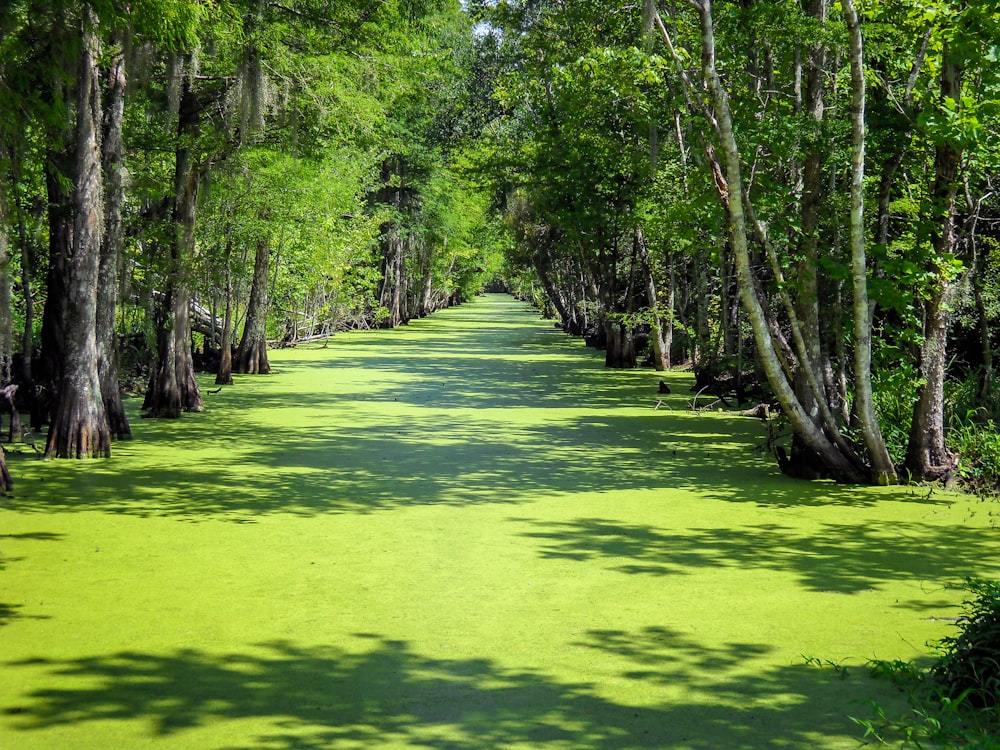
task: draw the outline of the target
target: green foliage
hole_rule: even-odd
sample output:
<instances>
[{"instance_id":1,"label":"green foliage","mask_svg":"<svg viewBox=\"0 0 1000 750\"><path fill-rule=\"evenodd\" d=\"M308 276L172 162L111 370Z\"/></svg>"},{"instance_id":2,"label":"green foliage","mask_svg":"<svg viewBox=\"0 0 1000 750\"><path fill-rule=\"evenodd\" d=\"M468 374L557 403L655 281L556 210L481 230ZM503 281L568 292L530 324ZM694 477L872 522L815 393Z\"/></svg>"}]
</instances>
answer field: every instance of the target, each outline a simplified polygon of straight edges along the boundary
<instances>
[{"instance_id":1,"label":"green foliage","mask_svg":"<svg viewBox=\"0 0 1000 750\"><path fill-rule=\"evenodd\" d=\"M961 379L953 378L946 383L947 439L949 447L959 455L958 474L962 483L968 490L985 495L995 495L1000 489L1000 433L997 426L1000 421L1000 384L994 383L983 393L981 376L976 370Z\"/></svg>"},{"instance_id":2,"label":"green foliage","mask_svg":"<svg viewBox=\"0 0 1000 750\"><path fill-rule=\"evenodd\" d=\"M965 582L974 597L964 603L964 614L956 620L959 634L943 638L936 646L937 658L932 665L896 660L876 660L869 663L873 677L889 680L907 695L909 711L899 716L891 715L878 703L872 701L873 719L851 718L865 730L865 736L885 745L991 750L1000 749L1000 708L998 702L1000 683L1000 583L971 578Z\"/></svg>"},{"instance_id":3,"label":"green foliage","mask_svg":"<svg viewBox=\"0 0 1000 750\"><path fill-rule=\"evenodd\" d=\"M957 622L958 634L944 638L939 645L940 654L931 674L936 683L943 689L942 697L946 697L957 704L965 702L975 708L993 710L995 718L1000 718L1000 648L1000 582L970 578L965 583L973 596L964 602L964 612Z\"/></svg>"},{"instance_id":4,"label":"green foliage","mask_svg":"<svg viewBox=\"0 0 1000 750\"><path fill-rule=\"evenodd\" d=\"M913 413L913 406L920 383L919 372L915 365L908 363L898 349L887 347L880 352L887 365L876 368L873 374L873 397L883 436L889 454L896 463L901 463L906 453ZM895 364L889 364L895 354Z\"/></svg>"}]
</instances>

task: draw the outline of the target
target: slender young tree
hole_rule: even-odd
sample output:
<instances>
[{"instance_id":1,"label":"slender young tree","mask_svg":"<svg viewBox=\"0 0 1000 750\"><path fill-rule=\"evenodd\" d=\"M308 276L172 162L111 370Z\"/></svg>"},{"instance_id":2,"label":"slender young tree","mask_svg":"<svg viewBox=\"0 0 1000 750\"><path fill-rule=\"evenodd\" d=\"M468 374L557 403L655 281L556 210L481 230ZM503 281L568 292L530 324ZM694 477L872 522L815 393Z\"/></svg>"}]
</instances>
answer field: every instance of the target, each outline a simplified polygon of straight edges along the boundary
<instances>
[{"instance_id":1,"label":"slender young tree","mask_svg":"<svg viewBox=\"0 0 1000 750\"><path fill-rule=\"evenodd\" d=\"M842 0L848 30L852 89L852 165L850 230L851 266L854 295L854 369L855 409L872 468L873 481L877 484L888 484L896 482L896 472L885 445L873 400L871 373L871 306L868 293L866 248L864 218L865 128L866 92L864 76L863 42L858 15L852 0Z\"/></svg>"}]
</instances>

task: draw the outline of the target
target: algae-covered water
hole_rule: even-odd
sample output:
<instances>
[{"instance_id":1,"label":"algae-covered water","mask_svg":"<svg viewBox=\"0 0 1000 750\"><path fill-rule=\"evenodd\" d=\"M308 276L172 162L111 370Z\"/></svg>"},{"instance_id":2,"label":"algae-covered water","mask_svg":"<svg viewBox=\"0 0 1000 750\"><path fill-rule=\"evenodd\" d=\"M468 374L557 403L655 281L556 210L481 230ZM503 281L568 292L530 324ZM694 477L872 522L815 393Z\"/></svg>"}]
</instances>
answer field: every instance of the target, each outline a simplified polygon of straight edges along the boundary
<instances>
[{"instance_id":1,"label":"algae-covered water","mask_svg":"<svg viewBox=\"0 0 1000 750\"><path fill-rule=\"evenodd\" d=\"M951 632L962 577L1000 573L993 504L918 488L867 489L787 480L756 447L765 437L759 420L689 410L688 374L668 375L674 393L654 410L659 373L605 371L602 358L508 297L489 296L396 330L339 335L326 346L273 352L274 376L238 378L237 385L207 397L207 411L174 421L134 420L135 441L117 445L111 461L40 462L27 452L9 457L18 492L0 505L0 748L712 748L856 748L863 733L849 716L871 717L870 701L901 711L901 698L889 684L867 677L866 659L919 659L931 641ZM818 669L806 660L848 667Z\"/></svg>"}]
</instances>

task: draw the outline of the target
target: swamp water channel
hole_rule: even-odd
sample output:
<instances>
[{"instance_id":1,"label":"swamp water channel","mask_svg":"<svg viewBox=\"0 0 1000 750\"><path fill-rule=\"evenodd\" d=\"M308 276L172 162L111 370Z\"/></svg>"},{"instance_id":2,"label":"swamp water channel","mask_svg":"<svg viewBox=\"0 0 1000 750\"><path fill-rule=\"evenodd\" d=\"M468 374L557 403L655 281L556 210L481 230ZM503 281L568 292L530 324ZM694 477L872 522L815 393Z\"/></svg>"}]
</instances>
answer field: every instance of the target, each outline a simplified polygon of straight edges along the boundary
<instances>
[{"instance_id":1,"label":"swamp water channel","mask_svg":"<svg viewBox=\"0 0 1000 750\"><path fill-rule=\"evenodd\" d=\"M856 748L863 732L849 717L871 718L870 699L900 713L906 706L891 684L867 677L866 659L920 659L931 642L951 632L963 577L1000 575L994 504L924 489L847 487L789 480L755 447L765 439L760 421L718 412L691 412L688 374L668 374L674 393L655 411L657 372L604 370L602 358L507 296L487 296L395 330L337 335L327 346L273 352L274 376L239 378L236 386L206 397L207 411L174 421L133 420L136 440L115 446L111 461L41 462L27 451L9 457L17 493L0 504L0 748L570 748ZM806 659L847 666L847 670L811 666Z\"/></svg>"}]
</instances>

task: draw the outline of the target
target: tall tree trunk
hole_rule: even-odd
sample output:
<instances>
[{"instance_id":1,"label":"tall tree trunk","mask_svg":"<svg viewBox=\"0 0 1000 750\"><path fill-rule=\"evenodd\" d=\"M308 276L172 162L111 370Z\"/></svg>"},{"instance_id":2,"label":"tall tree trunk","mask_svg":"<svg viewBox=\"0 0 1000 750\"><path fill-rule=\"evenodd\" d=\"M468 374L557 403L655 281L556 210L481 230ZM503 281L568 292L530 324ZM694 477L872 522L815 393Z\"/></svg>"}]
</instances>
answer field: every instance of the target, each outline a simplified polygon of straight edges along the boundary
<instances>
[{"instance_id":1,"label":"tall tree trunk","mask_svg":"<svg viewBox=\"0 0 1000 750\"><path fill-rule=\"evenodd\" d=\"M35 389L32 362L33 353L34 303L32 292L32 264L26 224L18 193L21 178L20 171L20 157L19 149L12 146L10 150L14 202L18 217L17 221L21 266L21 283L24 306L24 330L22 338L22 362L20 376L21 382L20 389L22 396L27 396L28 402L34 406L35 400Z\"/></svg>"},{"instance_id":2,"label":"tall tree trunk","mask_svg":"<svg viewBox=\"0 0 1000 750\"><path fill-rule=\"evenodd\" d=\"M905 464L912 475L921 479L939 479L949 477L956 465L956 458L947 451L945 443L944 408L944 388L950 303L953 296L952 277L946 264L957 243L956 201L962 152L954 142L946 141L936 146L935 153L935 179L931 192L931 208L939 222L932 240L932 257L928 269L935 279L930 298L924 307L924 339L920 353L920 369L923 382L914 408ZM962 70L946 44L942 54L942 67L940 75L940 95L942 102L950 102L950 107L960 107Z\"/></svg>"},{"instance_id":3,"label":"tall tree trunk","mask_svg":"<svg viewBox=\"0 0 1000 750\"><path fill-rule=\"evenodd\" d=\"M7 231L8 223L8 207L2 179L0 182L0 263L3 267L2 278L0 278L0 295L6 295L0 302L0 314L4 319L6 346L3 371L3 379L8 382L12 377L11 364L12 333L10 324L11 320L9 262L9 247ZM13 403L13 394L18 385L8 385L4 390L10 392L10 401L11 419L9 437L11 442L20 439L23 432L18 412ZM6 494L13 491L13 481L8 469L3 449L0 446L0 494Z\"/></svg>"},{"instance_id":4,"label":"tall tree trunk","mask_svg":"<svg viewBox=\"0 0 1000 750\"><path fill-rule=\"evenodd\" d=\"M109 72L109 96L104 118L102 163L105 177L105 224L101 247L98 281L97 314L97 336L99 371L102 398L110 430L113 437L120 440L130 439L132 434L122 401L118 370L119 356L116 329L116 313L119 279L118 272L122 241L122 213L125 195L123 175L124 165L124 152L122 134L126 80L125 67L125 51L121 48L112 59Z\"/></svg>"},{"instance_id":5,"label":"tall tree trunk","mask_svg":"<svg viewBox=\"0 0 1000 750\"><path fill-rule=\"evenodd\" d=\"M0 382L9 383L12 377L13 332L12 325L10 262L10 249L8 231L8 221L9 213L6 194L2 179L0 179Z\"/></svg>"},{"instance_id":6,"label":"tall tree trunk","mask_svg":"<svg viewBox=\"0 0 1000 750\"><path fill-rule=\"evenodd\" d=\"M174 237L166 291L163 296L158 335L158 360L142 407L147 416L176 418L184 411L200 411L204 405L195 377L191 343L190 302L186 265L194 250L194 240L199 174L194 162L191 143L198 135L201 106L194 92L189 62L174 67L182 80L177 123L178 144L175 154L175 172L173 202Z\"/></svg>"},{"instance_id":7,"label":"tall tree trunk","mask_svg":"<svg viewBox=\"0 0 1000 750\"><path fill-rule=\"evenodd\" d=\"M650 325L650 340L653 357L653 366L656 371L664 371L670 369L669 348L665 341L665 330L663 321L659 311L659 296L648 252L641 230L636 229L635 242L639 251L639 258L642 265L647 302L652 318Z\"/></svg>"},{"instance_id":8,"label":"tall tree trunk","mask_svg":"<svg viewBox=\"0 0 1000 750\"><path fill-rule=\"evenodd\" d=\"M606 333L605 350L605 366L609 368L624 369L636 368L637 358L633 337L630 328L623 322L605 316L604 323L604 329Z\"/></svg>"},{"instance_id":9,"label":"tall tree trunk","mask_svg":"<svg viewBox=\"0 0 1000 750\"><path fill-rule=\"evenodd\" d=\"M268 300L267 293L269 266L269 243L264 239L258 239L256 248L254 270L243 335L236 354L234 366L237 372L251 374L268 374L270 370L267 354L266 329L267 308Z\"/></svg>"},{"instance_id":10,"label":"tall tree trunk","mask_svg":"<svg viewBox=\"0 0 1000 750\"><path fill-rule=\"evenodd\" d=\"M859 20L852 0L842 0L850 41L850 55L852 90L852 166L850 236L854 298L854 330L855 408L871 466L872 478L876 484L884 485L896 482L896 472L886 448L874 406L871 378L871 322L870 305L867 287L867 266L864 223L864 171L866 138L865 127L866 96L864 75L862 38Z\"/></svg>"},{"instance_id":11,"label":"tall tree trunk","mask_svg":"<svg viewBox=\"0 0 1000 750\"><path fill-rule=\"evenodd\" d=\"M74 221L71 253L66 259L66 316L63 322L64 342L62 375L53 420L50 425L45 452L46 457L109 457L111 438L101 397L96 336L97 285L104 210L100 142L101 110L98 60L100 52L96 29L97 19L90 10L84 16L76 79L77 93L76 108L74 189L73 194Z\"/></svg>"},{"instance_id":12,"label":"tall tree trunk","mask_svg":"<svg viewBox=\"0 0 1000 750\"><path fill-rule=\"evenodd\" d=\"M48 226L48 265L45 288L47 292L42 314L40 370L37 374L38 397L32 411L31 426L36 429L52 422L54 406L62 380L65 357L65 323L68 292L66 288L67 264L71 255L74 235L72 193L67 190L62 175L73 168L67 152L50 152L47 156L46 175Z\"/></svg>"},{"instance_id":13,"label":"tall tree trunk","mask_svg":"<svg viewBox=\"0 0 1000 750\"><path fill-rule=\"evenodd\" d=\"M220 361L215 383L217 385L233 385L232 370L233 296L232 274L231 269L232 243L231 239L227 238L225 256L225 279L226 287L225 312L220 349Z\"/></svg>"},{"instance_id":14,"label":"tall tree trunk","mask_svg":"<svg viewBox=\"0 0 1000 750\"><path fill-rule=\"evenodd\" d=\"M386 317L380 325L384 328L394 328L402 323L402 308L401 299L403 280L400 271L402 266L403 244L400 227L395 224L389 224L385 232L384 239L382 288L380 292L380 303L386 311Z\"/></svg>"},{"instance_id":15,"label":"tall tree trunk","mask_svg":"<svg viewBox=\"0 0 1000 750\"><path fill-rule=\"evenodd\" d=\"M823 194L823 177L824 155L828 145L819 138L818 132L825 117L824 82L826 75L826 39L813 43L809 50L805 95L802 105L805 115L813 121L814 129L805 145L806 153L801 172L802 187L800 259L795 274L796 295L795 308L803 345L795 381L795 389L800 401L817 424L822 423L820 402L825 400L827 394L814 388L821 382L820 369L823 355L821 343L819 285L819 239L820 211ZM821 27L826 28L829 0L810 0L809 14Z\"/></svg>"}]
</instances>

